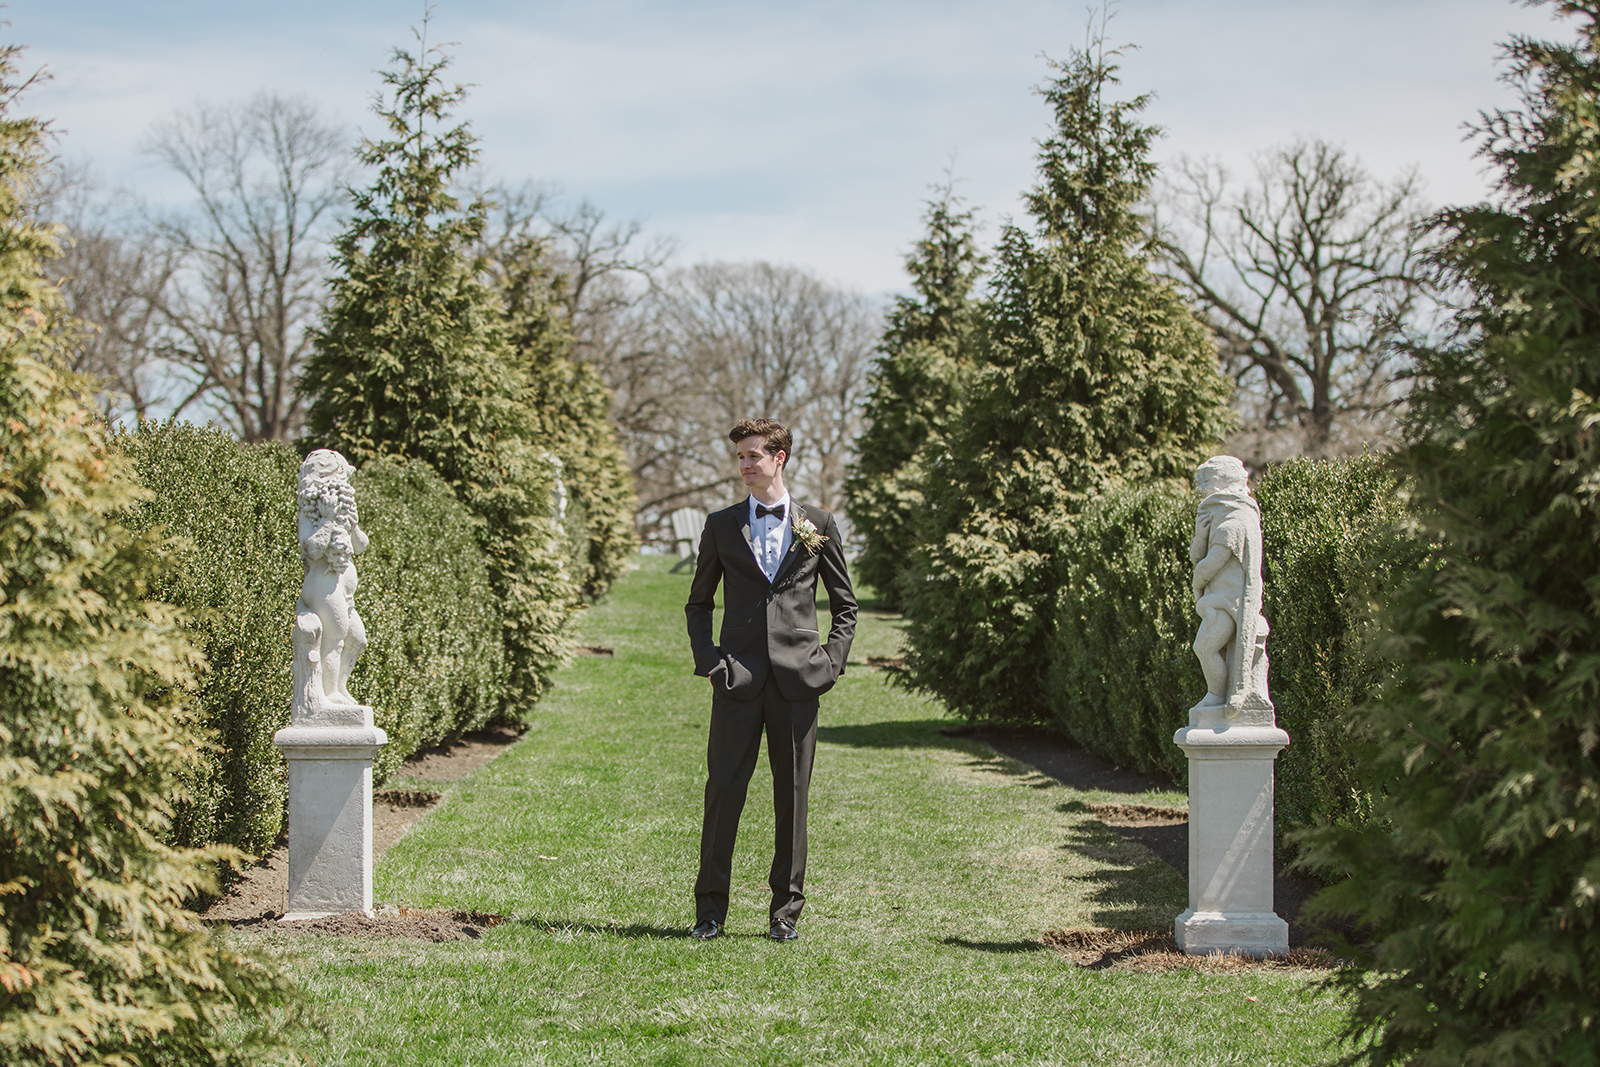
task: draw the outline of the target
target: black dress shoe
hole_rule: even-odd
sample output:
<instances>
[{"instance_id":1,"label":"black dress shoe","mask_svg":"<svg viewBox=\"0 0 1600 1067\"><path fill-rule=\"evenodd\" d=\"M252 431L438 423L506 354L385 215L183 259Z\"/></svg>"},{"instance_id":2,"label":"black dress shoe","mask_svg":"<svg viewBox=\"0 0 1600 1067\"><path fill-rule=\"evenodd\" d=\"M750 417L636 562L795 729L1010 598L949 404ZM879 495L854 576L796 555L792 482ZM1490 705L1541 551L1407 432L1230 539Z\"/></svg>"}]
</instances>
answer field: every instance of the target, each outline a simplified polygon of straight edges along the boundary
<instances>
[{"instance_id":1,"label":"black dress shoe","mask_svg":"<svg viewBox=\"0 0 1600 1067\"><path fill-rule=\"evenodd\" d=\"M775 941L785 942L797 940L798 934L794 924L785 919L773 919L769 931L769 938Z\"/></svg>"},{"instance_id":2,"label":"black dress shoe","mask_svg":"<svg viewBox=\"0 0 1600 1067\"><path fill-rule=\"evenodd\" d=\"M699 921L689 934L691 938L704 941L716 938L722 934L722 925L719 921L712 919L705 919Z\"/></svg>"}]
</instances>

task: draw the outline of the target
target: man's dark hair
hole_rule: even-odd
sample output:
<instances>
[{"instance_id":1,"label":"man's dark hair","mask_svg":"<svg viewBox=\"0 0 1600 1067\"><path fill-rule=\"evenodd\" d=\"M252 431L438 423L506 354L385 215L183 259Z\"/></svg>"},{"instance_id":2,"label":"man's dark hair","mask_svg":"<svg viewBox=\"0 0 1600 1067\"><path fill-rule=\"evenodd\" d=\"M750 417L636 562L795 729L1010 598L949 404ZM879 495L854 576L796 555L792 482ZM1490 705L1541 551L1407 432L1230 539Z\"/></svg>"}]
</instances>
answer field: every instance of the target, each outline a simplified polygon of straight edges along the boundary
<instances>
[{"instance_id":1,"label":"man's dark hair","mask_svg":"<svg viewBox=\"0 0 1600 1067\"><path fill-rule=\"evenodd\" d=\"M736 444L749 437L756 436L762 437L765 443L764 451L770 455L782 451L786 457L792 456L792 436L789 430L775 420L769 418L751 419L747 418L739 421L730 431L728 435L729 440Z\"/></svg>"}]
</instances>

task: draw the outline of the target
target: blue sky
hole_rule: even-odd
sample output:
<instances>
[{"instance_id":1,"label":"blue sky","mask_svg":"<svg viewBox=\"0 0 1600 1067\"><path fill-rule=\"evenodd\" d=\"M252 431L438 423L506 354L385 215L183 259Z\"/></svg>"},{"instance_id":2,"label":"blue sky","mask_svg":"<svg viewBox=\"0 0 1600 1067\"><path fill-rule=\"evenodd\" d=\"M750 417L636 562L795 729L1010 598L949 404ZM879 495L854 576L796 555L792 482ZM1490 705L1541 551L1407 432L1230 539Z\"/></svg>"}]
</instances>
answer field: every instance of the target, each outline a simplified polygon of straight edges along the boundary
<instances>
[{"instance_id":1,"label":"blue sky","mask_svg":"<svg viewBox=\"0 0 1600 1067\"><path fill-rule=\"evenodd\" d=\"M909 0L745 2L626 0L548 3L441 0L434 15L435 36L456 43L454 75L476 86L461 114L473 122L491 176L542 181L679 240L681 261L761 258L797 265L871 293L903 289L902 256L918 234L922 203L949 163L992 234L1033 178L1034 139L1046 133L1046 113L1032 90L1048 73L1040 53L1061 56L1083 40L1089 10L1082 2ZM1509 102L1494 60L1510 32L1568 36L1546 11L1498 0L1123 0L1107 36L1139 46L1123 59L1123 89L1157 94L1148 116L1168 131L1156 154L1210 155L1245 174L1255 153L1299 136L1320 136L1346 146L1381 177L1417 165L1434 203L1476 199L1486 186L1461 126L1481 109ZM104 180L160 202L179 192L139 151L151 123L192 101L243 99L263 89L307 96L351 129L375 129L367 107L390 48L409 43L423 4L352 0L259 3L69 0L10 0L10 36L54 76L26 102L58 125L62 155L89 162Z\"/></svg>"}]
</instances>

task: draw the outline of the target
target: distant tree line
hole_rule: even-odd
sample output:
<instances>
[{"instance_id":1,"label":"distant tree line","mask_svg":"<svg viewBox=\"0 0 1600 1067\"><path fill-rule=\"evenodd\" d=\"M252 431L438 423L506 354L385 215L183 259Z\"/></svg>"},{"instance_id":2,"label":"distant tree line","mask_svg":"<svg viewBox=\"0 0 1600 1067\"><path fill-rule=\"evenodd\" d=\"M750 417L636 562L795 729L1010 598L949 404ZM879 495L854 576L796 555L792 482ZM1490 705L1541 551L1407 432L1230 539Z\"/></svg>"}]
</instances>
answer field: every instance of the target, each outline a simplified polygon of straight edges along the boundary
<instances>
[{"instance_id":1,"label":"distant tree line","mask_svg":"<svg viewBox=\"0 0 1600 1067\"><path fill-rule=\"evenodd\" d=\"M909 259L913 292L884 304L792 266L760 262L676 264L672 242L534 184L492 182L470 165L452 173L456 195L482 206L483 224L462 253L524 332L535 326L560 335L564 365L582 371L566 385L601 402L637 493L633 522L645 539L666 539L666 516L678 506L712 507L739 492L728 461L723 425L752 412L783 418L797 430L791 474L799 492L829 508L844 509L852 462L866 478L909 461L952 408L953 369L970 360L972 309L996 306L998 249L981 249L974 217L948 185L929 208L928 233ZM113 417L179 416L216 422L246 441L295 440L305 431L308 397L300 382L330 296L329 257L350 210L349 186L360 175L348 134L305 99L263 93L245 101L193 105L152 125L145 152L191 194L171 208L143 208L81 167L58 169L45 184L42 214L64 225L64 254L51 268L71 312L85 327L74 366L100 379L102 408ZM1428 238L1416 225L1426 212L1415 177L1376 181L1344 150L1313 139L1267 151L1243 185L1214 162L1182 159L1141 187L1139 213L1150 221L1151 263L1199 312L1231 390L1237 427L1227 446L1257 468L1298 455L1349 455L1393 441L1407 389L1401 333L1424 327L1439 307L1421 262ZM858 493L848 507L853 521L910 528L904 517L921 504L911 486L890 482L871 502ZM887 592L897 588L869 549L866 571ZM919 384L895 381L906 374L934 376Z\"/></svg>"},{"instance_id":2,"label":"distant tree line","mask_svg":"<svg viewBox=\"0 0 1600 1067\"><path fill-rule=\"evenodd\" d=\"M607 483L643 536L666 536L666 516L678 506L717 507L738 491L724 437L728 425L755 410L792 423L801 443L790 467L799 491L825 507L842 507L842 483L862 422L867 367L882 323L877 303L796 267L762 262L672 264L672 242L647 235L638 222L615 222L587 201L572 206L537 185L488 182L470 163L450 171L451 192L482 216L456 250L507 317L513 344L544 365L534 386L539 417L586 427L564 439L563 462L595 474L588 446L621 447L637 498L615 478ZM101 381L100 403L110 418L183 417L215 422L247 441L296 440L307 432L310 397L303 378L334 295L329 259L352 210L349 184L359 175L346 134L303 99L266 94L241 103L195 105L153 126L145 146L151 158L182 179L191 196L184 206L162 210L146 209L104 189L85 167L57 169L45 186L41 214L64 225L64 254L50 268L82 330L74 366Z\"/></svg>"}]
</instances>

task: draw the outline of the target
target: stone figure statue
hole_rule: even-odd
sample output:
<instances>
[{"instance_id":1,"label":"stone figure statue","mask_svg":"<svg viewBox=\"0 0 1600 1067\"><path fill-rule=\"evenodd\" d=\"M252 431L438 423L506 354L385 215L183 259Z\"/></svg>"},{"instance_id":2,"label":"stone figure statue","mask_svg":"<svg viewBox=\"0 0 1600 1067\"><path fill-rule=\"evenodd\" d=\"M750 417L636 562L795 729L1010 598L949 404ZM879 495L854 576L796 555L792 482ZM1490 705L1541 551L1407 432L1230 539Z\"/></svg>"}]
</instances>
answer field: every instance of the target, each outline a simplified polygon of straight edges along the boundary
<instances>
[{"instance_id":1,"label":"stone figure statue","mask_svg":"<svg viewBox=\"0 0 1600 1067\"><path fill-rule=\"evenodd\" d=\"M1206 697L1191 710L1191 726L1274 725L1273 706L1269 698L1265 644L1269 629L1261 610L1263 594L1260 508L1248 489L1248 475L1241 461L1228 455L1208 459L1196 472L1195 485L1202 496L1190 551L1196 609L1201 621L1193 645L1209 687Z\"/></svg>"},{"instance_id":2,"label":"stone figure statue","mask_svg":"<svg viewBox=\"0 0 1600 1067\"><path fill-rule=\"evenodd\" d=\"M353 559L368 548L368 538L360 528L350 476L354 469L337 451L314 450L300 466L298 488L298 534L305 574L293 629L294 683L291 718L294 724L370 724L370 712L351 696L347 687L352 668L367 643L363 623L353 601L358 581Z\"/></svg>"}]
</instances>

